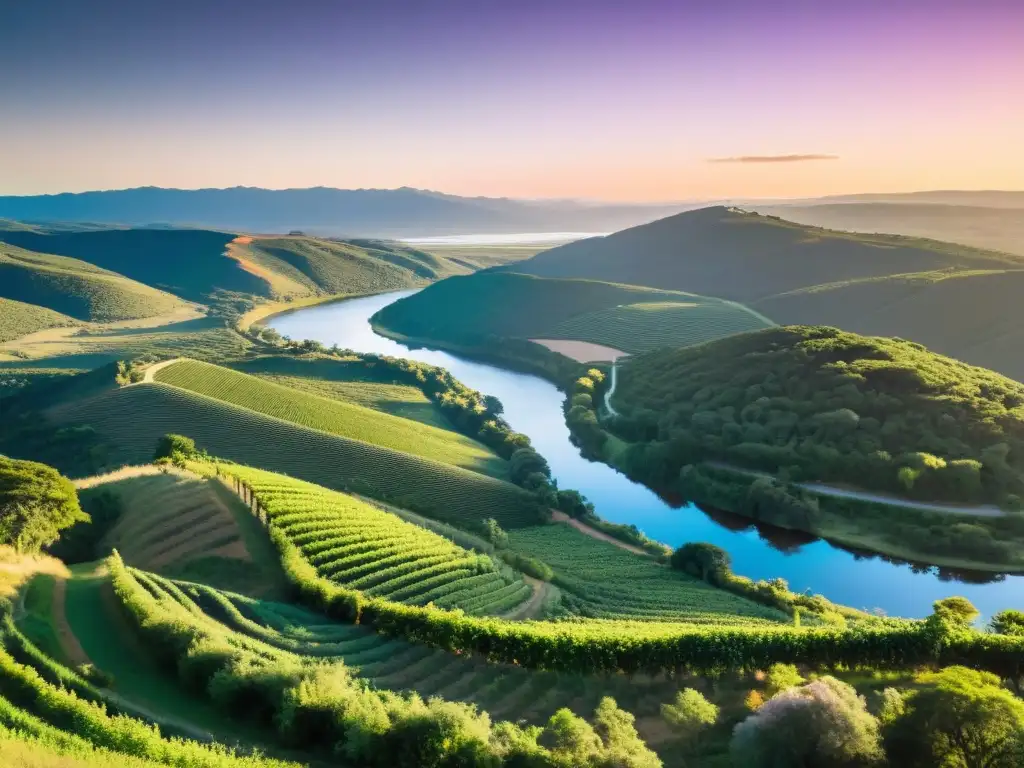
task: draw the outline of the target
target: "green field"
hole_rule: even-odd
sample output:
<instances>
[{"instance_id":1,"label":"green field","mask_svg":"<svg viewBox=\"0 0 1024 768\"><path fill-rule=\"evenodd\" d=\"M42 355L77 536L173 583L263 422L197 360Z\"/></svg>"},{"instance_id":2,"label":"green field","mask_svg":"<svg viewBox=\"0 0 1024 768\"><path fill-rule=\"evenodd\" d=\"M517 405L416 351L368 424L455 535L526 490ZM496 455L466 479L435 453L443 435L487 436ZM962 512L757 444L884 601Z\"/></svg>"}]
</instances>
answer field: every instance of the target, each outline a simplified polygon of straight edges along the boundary
<instances>
[{"instance_id":1,"label":"green field","mask_svg":"<svg viewBox=\"0 0 1024 768\"><path fill-rule=\"evenodd\" d=\"M201 394L260 413L314 429L420 456L504 479L508 476L507 463L480 444L460 434L435 428L366 408L299 391L229 369L196 361L185 360L161 369L154 375L157 381Z\"/></svg>"},{"instance_id":2,"label":"green field","mask_svg":"<svg viewBox=\"0 0 1024 768\"><path fill-rule=\"evenodd\" d=\"M529 586L484 554L467 551L443 537L350 496L269 473L238 468L231 471L253 489L275 528L284 532L323 577L371 596L414 605L434 604L440 607L460 608L472 615L502 614L514 609L533 594Z\"/></svg>"},{"instance_id":3,"label":"green field","mask_svg":"<svg viewBox=\"0 0 1024 768\"><path fill-rule=\"evenodd\" d=\"M723 625L787 622L788 618L779 612L695 580L656 562L650 558L628 552L607 542L588 537L568 525L550 525L520 529L510 533L510 542L514 548L539 558L555 569L555 583L563 590L563 606L581 616L602 619L626 619Z\"/></svg>"},{"instance_id":4,"label":"green field","mask_svg":"<svg viewBox=\"0 0 1024 768\"><path fill-rule=\"evenodd\" d=\"M0 297L0 344L40 330L55 327L64 327L77 324L76 319L47 308L10 299Z\"/></svg>"},{"instance_id":5,"label":"green field","mask_svg":"<svg viewBox=\"0 0 1024 768\"><path fill-rule=\"evenodd\" d=\"M360 360L335 360L319 358L300 358L289 356L263 356L228 364L233 368L290 388L350 403L419 422L445 430L450 430L451 424L441 411L419 388L400 382L387 370L380 367L367 365Z\"/></svg>"},{"instance_id":6,"label":"green field","mask_svg":"<svg viewBox=\"0 0 1024 768\"><path fill-rule=\"evenodd\" d=\"M83 321L109 322L149 317L173 312L184 308L183 303L172 295L77 259L27 251L0 242L0 296L26 304L32 304Z\"/></svg>"},{"instance_id":7,"label":"green field","mask_svg":"<svg viewBox=\"0 0 1024 768\"><path fill-rule=\"evenodd\" d=\"M88 424L117 448L112 463L135 464L150 461L158 439L169 431L188 435L213 455L269 470L281 472L331 488L346 489L412 509L460 525L473 524L492 516L508 529L532 524L538 519L533 496L513 485L484 475L401 452L303 427L161 383L145 383L101 393L88 399L52 408L49 417L63 424Z\"/></svg>"},{"instance_id":8,"label":"green field","mask_svg":"<svg viewBox=\"0 0 1024 768\"><path fill-rule=\"evenodd\" d=\"M555 339L572 339L605 345L626 352L643 352L662 347L684 347L740 333L763 329L773 324L764 317L738 304L696 296L693 302L657 302L628 304L581 314L562 322L547 337Z\"/></svg>"},{"instance_id":9,"label":"green field","mask_svg":"<svg viewBox=\"0 0 1024 768\"><path fill-rule=\"evenodd\" d=\"M567 339L591 342L635 353L660 346L683 346L768 326L772 322L741 305L718 299L678 292L586 280L547 279L507 272L490 271L445 280L381 310L373 319L384 328L405 336L457 343L476 341L493 336L517 339Z\"/></svg>"}]
</instances>

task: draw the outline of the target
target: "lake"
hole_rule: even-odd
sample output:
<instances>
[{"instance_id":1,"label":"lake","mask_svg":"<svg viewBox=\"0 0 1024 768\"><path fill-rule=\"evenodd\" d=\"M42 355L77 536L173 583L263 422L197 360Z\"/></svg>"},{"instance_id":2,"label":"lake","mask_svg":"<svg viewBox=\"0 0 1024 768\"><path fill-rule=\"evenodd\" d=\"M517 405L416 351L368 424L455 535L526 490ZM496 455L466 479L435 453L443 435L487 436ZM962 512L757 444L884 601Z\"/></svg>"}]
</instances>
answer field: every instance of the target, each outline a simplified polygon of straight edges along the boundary
<instances>
[{"instance_id":1,"label":"lake","mask_svg":"<svg viewBox=\"0 0 1024 768\"><path fill-rule=\"evenodd\" d=\"M731 554L734 572L756 579L785 578L793 591L821 594L832 601L867 610L880 610L890 615L917 617L929 615L934 600L953 595L968 597L986 617L1003 608L1021 608L1024 603L1024 576L951 574L935 568L890 562L878 557L857 555L808 535L778 530L758 531L740 516L710 516L695 506L672 507L649 489L632 481L605 464L584 459L570 442L562 411L563 393L546 380L469 360L439 350L412 348L375 334L367 321L376 311L414 291L404 291L348 300L289 312L272 318L268 325L292 339L310 339L360 352L403 357L447 368L466 385L502 400L505 418L514 429L529 436L535 448L547 459L560 488L576 489L589 498L602 518L617 523L634 524L649 536L674 547L689 541L713 542ZM990 583L972 583L963 579L988 579Z\"/></svg>"}]
</instances>

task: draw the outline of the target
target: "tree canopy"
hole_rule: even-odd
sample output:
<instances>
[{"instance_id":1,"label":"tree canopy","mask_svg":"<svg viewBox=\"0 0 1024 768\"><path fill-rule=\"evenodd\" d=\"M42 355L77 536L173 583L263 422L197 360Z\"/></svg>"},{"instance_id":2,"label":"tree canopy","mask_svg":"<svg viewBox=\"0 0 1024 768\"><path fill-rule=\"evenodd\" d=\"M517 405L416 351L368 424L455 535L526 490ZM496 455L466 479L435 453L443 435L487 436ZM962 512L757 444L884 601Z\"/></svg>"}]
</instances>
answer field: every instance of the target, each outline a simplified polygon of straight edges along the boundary
<instances>
[{"instance_id":1,"label":"tree canopy","mask_svg":"<svg viewBox=\"0 0 1024 768\"><path fill-rule=\"evenodd\" d=\"M0 544L12 546L20 552L33 553L56 540L62 530L78 522L88 521L90 517L81 510L74 485L53 468L38 462L15 460L0 455Z\"/></svg>"},{"instance_id":2,"label":"tree canopy","mask_svg":"<svg viewBox=\"0 0 1024 768\"><path fill-rule=\"evenodd\" d=\"M867 337L826 327L791 326L744 334L694 347L650 352L622 364L614 401L622 416L608 420L611 430L636 444L624 460L646 479L671 483L685 465L710 459L740 467L787 474L789 479L846 482L860 487L931 499L1007 503L1024 493L1024 385L995 373L929 352L921 345L897 339Z\"/></svg>"}]
</instances>

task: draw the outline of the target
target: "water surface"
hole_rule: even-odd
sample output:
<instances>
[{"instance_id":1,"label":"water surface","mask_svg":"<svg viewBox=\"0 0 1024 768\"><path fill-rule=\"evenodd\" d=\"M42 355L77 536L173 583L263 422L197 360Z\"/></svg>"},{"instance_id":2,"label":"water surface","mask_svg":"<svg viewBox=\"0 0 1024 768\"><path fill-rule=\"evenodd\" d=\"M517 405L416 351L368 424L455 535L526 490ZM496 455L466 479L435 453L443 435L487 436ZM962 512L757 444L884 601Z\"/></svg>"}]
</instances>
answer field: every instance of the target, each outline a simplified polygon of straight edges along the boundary
<instances>
[{"instance_id":1,"label":"water surface","mask_svg":"<svg viewBox=\"0 0 1024 768\"><path fill-rule=\"evenodd\" d=\"M589 498L602 518L618 523L635 524L648 535L674 547L688 541L708 541L730 552L735 572L757 579L785 578L794 591L807 591L856 608L881 610L890 615L920 617L929 614L933 600L960 594L971 600L986 616L1005 608L1024 608L1024 576L979 575L975 578L997 579L988 583L967 583L935 569L888 562L878 557L862 557L804 534L775 530L759 533L742 517L727 515L710 516L692 505L674 508L645 487L634 482L604 464L585 460L570 442L562 411L563 394L552 384L540 378L472 361L439 350L412 348L373 333L368 320L377 310L413 292L407 290L302 309L273 318L269 325L292 339L313 339L353 350L408 358L447 368L466 385L499 398L505 407L505 418L514 429L528 435L538 451L547 458L560 487L577 489Z\"/></svg>"}]
</instances>

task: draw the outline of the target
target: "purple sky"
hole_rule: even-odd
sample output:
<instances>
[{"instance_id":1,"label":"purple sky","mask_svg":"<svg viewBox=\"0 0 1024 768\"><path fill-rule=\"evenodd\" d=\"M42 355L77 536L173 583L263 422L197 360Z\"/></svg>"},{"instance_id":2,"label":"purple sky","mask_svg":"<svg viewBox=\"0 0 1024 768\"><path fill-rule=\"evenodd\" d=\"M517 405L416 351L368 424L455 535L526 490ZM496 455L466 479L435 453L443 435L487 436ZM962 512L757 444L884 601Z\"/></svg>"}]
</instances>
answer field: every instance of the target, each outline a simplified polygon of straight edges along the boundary
<instances>
[{"instance_id":1,"label":"purple sky","mask_svg":"<svg viewBox=\"0 0 1024 768\"><path fill-rule=\"evenodd\" d=\"M35 0L0 3L0 195L139 186L389 187L407 185L465 194L654 200L741 196L787 196L941 188L1024 188L1024 0L872 0L752 0L577 2L515 0L337 2Z\"/></svg>"}]
</instances>

